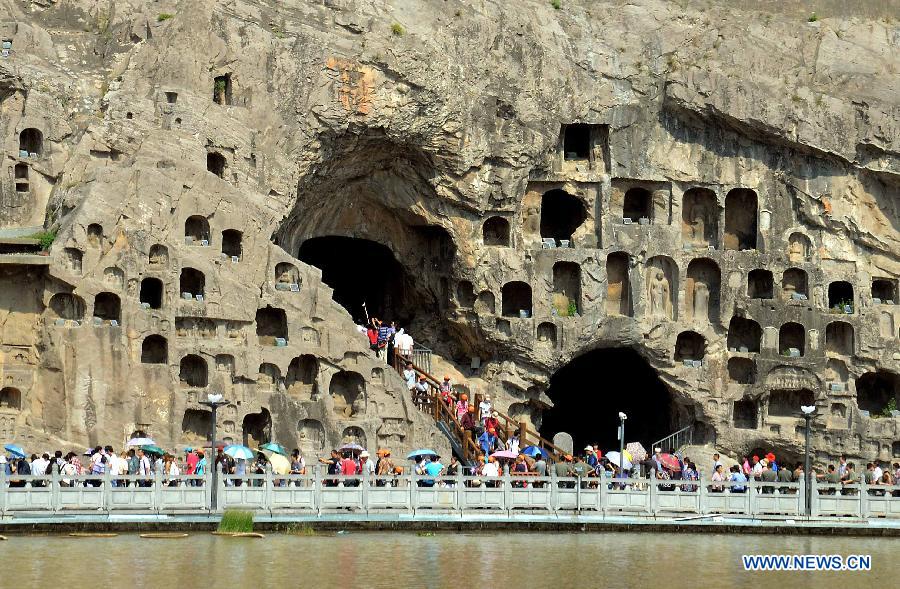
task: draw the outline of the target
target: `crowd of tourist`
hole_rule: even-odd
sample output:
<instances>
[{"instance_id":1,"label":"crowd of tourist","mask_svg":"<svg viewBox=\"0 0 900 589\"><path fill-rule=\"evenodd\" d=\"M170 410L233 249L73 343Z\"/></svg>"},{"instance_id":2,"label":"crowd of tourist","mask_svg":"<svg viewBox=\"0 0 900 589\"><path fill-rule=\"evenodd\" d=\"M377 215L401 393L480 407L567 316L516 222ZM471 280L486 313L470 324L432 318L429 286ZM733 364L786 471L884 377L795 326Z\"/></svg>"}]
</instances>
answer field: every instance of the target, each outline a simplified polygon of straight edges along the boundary
<instances>
[{"instance_id":1,"label":"crowd of tourist","mask_svg":"<svg viewBox=\"0 0 900 589\"><path fill-rule=\"evenodd\" d=\"M546 450L533 446L522 449L518 437L513 433L501 444L488 421L497 418L487 398L476 411L483 432L478 439L480 451L473 466L464 466L452 455L445 466L435 452L425 451L409 458L419 486L453 486L460 474L473 475L464 483L471 486L496 486L506 473L512 476L514 486L543 486L550 475L566 479L579 479L584 487L595 487L603 482L613 488L641 486L641 479L657 479L661 490L696 491L701 483L701 473L694 460L675 451L664 453L659 447L646 457L621 456L615 451L603 453L597 445L589 445L575 455L565 455L556 460ZM82 454L57 452L26 455L16 446L8 455L0 457L9 487L46 486L54 475L62 486L100 486L107 473L113 486L150 486L157 477L165 485L201 485L210 467L205 449L185 448L181 459L170 453L138 447L115 452L112 446L98 446ZM727 468L717 453L712 455L702 481L712 493L745 493L750 480L758 481L761 493L796 493L797 486L784 485L804 480L803 464L781 463L772 452L762 456L748 456ZM395 461L389 449L379 449L373 459L365 448L351 444L331 451L330 457L317 459L325 468L323 484L327 486L356 486L361 477L373 477L376 485L397 485L401 474L409 471ZM215 450L213 463L226 477L226 485L263 485L262 477L247 476L273 473L276 487L288 484L287 475L306 475L308 466L299 449L294 449L289 456L273 456L272 452L258 451L254 458L230 455L221 445ZM820 484L820 494L859 494L858 483L865 482L868 494L900 496L900 490L893 488L900 478L900 463L869 462L861 473L854 463L841 456L840 461L812 474ZM557 483L562 487L574 487L576 481L564 480ZM22 475L38 475L45 479L17 478ZM464 416L472 416L471 405L466 405Z\"/></svg>"}]
</instances>

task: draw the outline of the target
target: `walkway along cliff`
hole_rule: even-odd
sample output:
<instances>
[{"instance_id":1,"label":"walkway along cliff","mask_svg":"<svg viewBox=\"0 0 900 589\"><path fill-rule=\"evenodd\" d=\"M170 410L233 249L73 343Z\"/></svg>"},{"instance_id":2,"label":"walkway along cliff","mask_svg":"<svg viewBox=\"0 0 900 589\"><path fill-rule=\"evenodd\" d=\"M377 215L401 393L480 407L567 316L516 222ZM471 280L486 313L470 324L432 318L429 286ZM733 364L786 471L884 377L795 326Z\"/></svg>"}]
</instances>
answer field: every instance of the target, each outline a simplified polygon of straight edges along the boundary
<instances>
[{"instance_id":1,"label":"walkway along cliff","mask_svg":"<svg viewBox=\"0 0 900 589\"><path fill-rule=\"evenodd\" d=\"M692 424L695 443L711 443L733 454L771 447L787 462L800 457L804 432L799 406L814 404L813 451L818 464L842 452L861 463L900 457L900 62L898 21L870 6L858 14L822 13L812 20L801 2L756 11L729 3L661 2L499 2L451 0L298 1L126 0L110 3L0 0L0 324L0 438L29 448L121 444L136 430L148 431L167 449L205 441L211 416L198 401L215 391L231 402L219 411L222 438L252 444L274 439L314 457L345 441L402 452L425 445L449 454L448 418L418 412L396 372L373 355L355 327L365 312L397 322L433 352L434 374L450 373L461 391L488 395L511 427L549 441L562 430L579 442L615 445L616 411L626 411L632 438L651 442Z\"/></svg>"}]
</instances>

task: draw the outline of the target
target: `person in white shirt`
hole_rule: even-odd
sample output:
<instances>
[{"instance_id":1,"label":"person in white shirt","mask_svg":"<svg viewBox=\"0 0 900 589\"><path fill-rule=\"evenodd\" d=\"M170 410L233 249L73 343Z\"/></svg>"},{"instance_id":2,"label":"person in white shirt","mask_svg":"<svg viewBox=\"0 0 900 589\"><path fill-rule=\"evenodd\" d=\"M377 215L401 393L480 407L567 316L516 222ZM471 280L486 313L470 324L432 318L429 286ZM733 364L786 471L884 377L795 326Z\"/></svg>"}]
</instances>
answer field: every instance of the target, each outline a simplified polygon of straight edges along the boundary
<instances>
[{"instance_id":1,"label":"person in white shirt","mask_svg":"<svg viewBox=\"0 0 900 589\"><path fill-rule=\"evenodd\" d=\"M416 386L416 373L411 363L407 363L403 371L403 377L410 392L412 394Z\"/></svg>"},{"instance_id":2,"label":"person in white shirt","mask_svg":"<svg viewBox=\"0 0 900 589\"><path fill-rule=\"evenodd\" d=\"M367 451L363 451L359 456L360 460L360 470L364 475L374 477L375 473L375 463L370 459L370 455Z\"/></svg>"},{"instance_id":3,"label":"person in white shirt","mask_svg":"<svg viewBox=\"0 0 900 589\"><path fill-rule=\"evenodd\" d=\"M483 425L485 420L491 415L492 407L491 401L489 396L485 395L483 399L479 404L479 418Z\"/></svg>"},{"instance_id":4,"label":"person in white shirt","mask_svg":"<svg viewBox=\"0 0 900 589\"><path fill-rule=\"evenodd\" d=\"M520 450L520 441L517 434L512 434L506 441L506 449L514 453L518 454Z\"/></svg>"},{"instance_id":5,"label":"person in white shirt","mask_svg":"<svg viewBox=\"0 0 900 589\"><path fill-rule=\"evenodd\" d=\"M139 486L145 487L150 486L150 482L149 478L151 475L151 464L149 458L147 457L142 449L138 449L137 453L139 460L139 465L138 474L147 478L147 479L139 481Z\"/></svg>"},{"instance_id":6,"label":"person in white shirt","mask_svg":"<svg viewBox=\"0 0 900 589\"><path fill-rule=\"evenodd\" d=\"M394 341L394 345L396 352L403 356L408 358L412 355L414 344L413 338L402 329L395 335Z\"/></svg>"},{"instance_id":7,"label":"person in white shirt","mask_svg":"<svg viewBox=\"0 0 900 589\"><path fill-rule=\"evenodd\" d=\"M484 466L482 470L483 476L488 477L499 477L499 465L492 456Z\"/></svg>"},{"instance_id":8,"label":"person in white shirt","mask_svg":"<svg viewBox=\"0 0 900 589\"><path fill-rule=\"evenodd\" d=\"M45 453L31 462L31 475L41 476L45 476L47 468L50 464L49 455ZM43 486L43 484L35 482L32 486Z\"/></svg>"},{"instance_id":9,"label":"person in white shirt","mask_svg":"<svg viewBox=\"0 0 900 589\"><path fill-rule=\"evenodd\" d=\"M882 475L883 475L883 471L881 467L876 463L874 463L874 467L873 478L874 481L881 481Z\"/></svg>"}]
</instances>

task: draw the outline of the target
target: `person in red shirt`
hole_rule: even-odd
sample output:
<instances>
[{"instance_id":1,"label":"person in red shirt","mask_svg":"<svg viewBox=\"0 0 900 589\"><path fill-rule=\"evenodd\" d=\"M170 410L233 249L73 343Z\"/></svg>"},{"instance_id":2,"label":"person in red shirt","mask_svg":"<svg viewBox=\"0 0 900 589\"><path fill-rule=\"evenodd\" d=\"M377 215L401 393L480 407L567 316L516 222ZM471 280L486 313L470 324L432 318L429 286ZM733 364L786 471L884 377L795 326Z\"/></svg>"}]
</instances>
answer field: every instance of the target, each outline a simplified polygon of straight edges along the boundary
<instances>
[{"instance_id":1,"label":"person in red shirt","mask_svg":"<svg viewBox=\"0 0 900 589\"><path fill-rule=\"evenodd\" d=\"M488 430L500 431L500 426L498 416L500 415L496 412L492 412L491 416L486 418L484 425L485 429Z\"/></svg>"},{"instance_id":2,"label":"person in red shirt","mask_svg":"<svg viewBox=\"0 0 900 589\"><path fill-rule=\"evenodd\" d=\"M200 458L194 453L192 448L185 448L185 459L186 465L185 470L185 474L190 475L194 475L196 472L196 468ZM192 486L198 486L201 482L197 480L192 480L188 483Z\"/></svg>"},{"instance_id":3,"label":"person in red shirt","mask_svg":"<svg viewBox=\"0 0 900 589\"><path fill-rule=\"evenodd\" d=\"M346 475L355 475L358 471L358 466L355 460L348 454L341 460L340 464L341 474ZM346 479L343 481L345 487L354 487L359 485L359 481L355 479Z\"/></svg>"}]
</instances>

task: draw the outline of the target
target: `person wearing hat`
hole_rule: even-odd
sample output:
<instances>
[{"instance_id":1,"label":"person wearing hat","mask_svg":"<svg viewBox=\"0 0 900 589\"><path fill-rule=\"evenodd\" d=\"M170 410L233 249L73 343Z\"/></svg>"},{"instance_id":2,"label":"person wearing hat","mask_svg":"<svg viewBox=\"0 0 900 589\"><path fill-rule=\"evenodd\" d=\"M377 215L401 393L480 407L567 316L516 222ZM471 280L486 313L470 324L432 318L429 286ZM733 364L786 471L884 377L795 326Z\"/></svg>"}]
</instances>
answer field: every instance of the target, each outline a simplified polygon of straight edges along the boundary
<instances>
[{"instance_id":1,"label":"person wearing hat","mask_svg":"<svg viewBox=\"0 0 900 589\"><path fill-rule=\"evenodd\" d=\"M452 387L451 380L449 375L444 375L443 380L440 385L440 394L443 401L449 406L453 405L452 394Z\"/></svg>"},{"instance_id":2,"label":"person wearing hat","mask_svg":"<svg viewBox=\"0 0 900 589\"><path fill-rule=\"evenodd\" d=\"M419 379L415 387L415 392L416 404L420 409L424 408L427 403L428 395L428 386L426 378L423 374Z\"/></svg>"},{"instance_id":3,"label":"person wearing hat","mask_svg":"<svg viewBox=\"0 0 900 589\"><path fill-rule=\"evenodd\" d=\"M495 411L493 411L488 418L484 420L483 425L486 430L492 429L496 432L501 430L500 429L499 414Z\"/></svg>"},{"instance_id":4,"label":"person wearing hat","mask_svg":"<svg viewBox=\"0 0 900 589\"><path fill-rule=\"evenodd\" d=\"M456 404L456 409L457 419L461 420L468 410L469 405L468 402L468 395L464 393L459 395L459 399Z\"/></svg>"},{"instance_id":5,"label":"person wearing hat","mask_svg":"<svg viewBox=\"0 0 900 589\"><path fill-rule=\"evenodd\" d=\"M460 424L463 429L467 431L474 431L476 426L475 419L475 405L469 405L467 410L460 419Z\"/></svg>"},{"instance_id":6,"label":"person wearing hat","mask_svg":"<svg viewBox=\"0 0 900 589\"><path fill-rule=\"evenodd\" d=\"M378 451L379 459L376 468L376 473L378 477L387 477L395 475L395 466L391 458L391 451L387 449L381 449ZM385 486L389 481L382 479L376 482L377 486Z\"/></svg>"},{"instance_id":7,"label":"person wearing hat","mask_svg":"<svg viewBox=\"0 0 900 589\"><path fill-rule=\"evenodd\" d=\"M498 440L495 428L487 428L478 439L478 443L485 455L489 455L497 448Z\"/></svg>"},{"instance_id":8,"label":"person wearing hat","mask_svg":"<svg viewBox=\"0 0 900 589\"><path fill-rule=\"evenodd\" d=\"M763 468L760 477L763 482L775 482L777 478L776 472L769 467L769 462L767 459L763 459L759 462L763 465ZM769 494L774 494L774 486L763 486L762 493Z\"/></svg>"},{"instance_id":9,"label":"person wearing hat","mask_svg":"<svg viewBox=\"0 0 900 589\"><path fill-rule=\"evenodd\" d=\"M595 453L592 445L588 445L584 448L584 452L586 463L593 469L595 469L598 463L598 458Z\"/></svg>"},{"instance_id":10,"label":"person wearing hat","mask_svg":"<svg viewBox=\"0 0 900 589\"><path fill-rule=\"evenodd\" d=\"M374 462L370 460L370 455L368 451L364 451L359 454L360 464L359 462L360 471L365 477L374 476L376 472L375 466Z\"/></svg>"}]
</instances>

